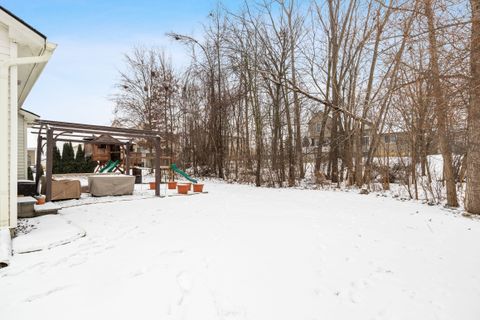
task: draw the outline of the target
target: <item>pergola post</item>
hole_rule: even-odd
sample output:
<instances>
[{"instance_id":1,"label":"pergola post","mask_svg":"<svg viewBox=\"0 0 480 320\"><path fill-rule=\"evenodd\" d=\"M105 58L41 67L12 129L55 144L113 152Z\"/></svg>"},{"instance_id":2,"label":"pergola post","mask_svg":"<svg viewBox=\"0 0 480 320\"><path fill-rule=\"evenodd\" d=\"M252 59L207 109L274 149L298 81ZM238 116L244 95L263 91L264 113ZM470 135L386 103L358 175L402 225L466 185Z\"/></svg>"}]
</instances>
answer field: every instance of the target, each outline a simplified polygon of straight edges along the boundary
<instances>
[{"instance_id":1,"label":"pergola post","mask_svg":"<svg viewBox=\"0 0 480 320\"><path fill-rule=\"evenodd\" d=\"M129 175L130 173L130 148L131 144L130 141L128 141L125 146L125 174Z\"/></svg>"},{"instance_id":2,"label":"pergola post","mask_svg":"<svg viewBox=\"0 0 480 320\"><path fill-rule=\"evenodd\" d=\"M51 201L52 197L52 188L53 154L54 141L53 136L53 130L49 128L47 131L46 162L46 202Z\"/></svg>"},{"instance_id":3,"label":"pergola post","mask_svg":"<svg viewBox=\"0 0 480 320\"><path fill-rule=\"evenodd\" d=\"M161 137L157 137L156 136L155 141L155 194L156 196L160 196L160 184L161 180L160 161Z\"/></svg>"},{"instance_id":4,"label":"pergola post","mask_svg":"<svg viewBox=\"0 0 480 320\"><path fill-rule=\"evenodd\" d=\"M36 159L36 166L35 181L36 191L38 194L38 188L41 176L40 174L41 172L40 167L41 169L41 164L42 146L43 140L41 135L39 134L37 138L37 142Z\"/></svg>"}]
</instances>

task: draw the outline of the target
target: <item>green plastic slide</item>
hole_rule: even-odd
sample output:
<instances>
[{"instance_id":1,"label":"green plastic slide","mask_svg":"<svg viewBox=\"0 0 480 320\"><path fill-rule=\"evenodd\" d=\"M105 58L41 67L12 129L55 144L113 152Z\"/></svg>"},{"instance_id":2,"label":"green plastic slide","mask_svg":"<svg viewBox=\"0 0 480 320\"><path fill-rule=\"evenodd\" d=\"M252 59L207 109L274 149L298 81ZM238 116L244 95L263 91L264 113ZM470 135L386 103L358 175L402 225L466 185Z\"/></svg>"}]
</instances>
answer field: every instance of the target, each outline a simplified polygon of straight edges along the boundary
<instances>
[{"instance_id":1,"label":"green plastic slide","mask_svg":"<svg viewBox=\"0 0 480 320\"><path fill-rule=\"evenodd\" d=\"M112 172L116 167L119 163L121 161L117 160L113 162L108 166L106 173L107 172Z\"/></svg>"},{"instance_id":2,"label":"green plastic slide","mask_svg":"<svg viewBox=\"0 0 480 320\"><path fill-rule=\"evenodd\" d=\"M177 164L171 164L170 168L175 172L181 175L187 179L188 180L194 183L197 183L198 181L192 178L187 174L183 171L179 169L176 165Z\"/></svg>"},{"instance_id":3,"label":"green plastic slide","mask_svg":"<svg viewBox=\"0 0 480 320\"><path fill-rule=\"evenodd\" d=\"M109 160L108 161L104 167L99 170L99 173L103 173L106 172L107 168L109 167L112 162L113 161Z\"/></svg>"},{"instance_id":4,"label":"green plastic slide","mask_svg":"<svg viewBox=\"0 0 480 320\"><path fill-rule=\"evenodd\" d=\"M103 168L99 170L99 174L100 173L112 172L116 167L119 163L121 161L117 160L112 162L110 159Z\"/></svg>"}]
</instances>

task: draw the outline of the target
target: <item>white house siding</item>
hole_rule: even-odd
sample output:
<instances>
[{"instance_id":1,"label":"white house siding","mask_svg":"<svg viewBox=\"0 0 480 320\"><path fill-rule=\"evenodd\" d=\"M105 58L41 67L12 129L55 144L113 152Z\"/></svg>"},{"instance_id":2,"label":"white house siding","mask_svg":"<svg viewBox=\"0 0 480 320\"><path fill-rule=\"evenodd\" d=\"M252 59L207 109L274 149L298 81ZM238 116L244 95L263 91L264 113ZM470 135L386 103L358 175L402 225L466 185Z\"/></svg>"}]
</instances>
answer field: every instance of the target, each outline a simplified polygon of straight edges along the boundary
<instances>
[{"instance_id":1,"label":"white house siding","mask_svg":"<svg viewBox=\"0 0 480 320\"><path fill-rule=\"evenodd\" d=\"M26 144L24 127L26 121L18 120L19 110L42 71L47 62L55 49L56 45L47 42L45 37L7 11L0 8L0 151L0 199L0 229L6 227L15 228L17 221L17 177L26 177ZM19 133L21 133L20 142L18 139ZM20 145L22 154L18 152Z\"/></svg>"},{"instance_id":2,"label":"white house siding","mask_svg":"<svg viewBox=\"0 0 480 320\"><path fill-rule=\"evenodd\" d=\"M7 28L0 23L0 58L1 60L5 60L9 58L10 53L10 49L8 33L8 28Z\"/></svg>"},{"instance_id":3,"label":"white house siding","mask_svg":"<svg viewBox=\"0 0 480 320\"><path fill-rule=\"evenodd\" d=\"M9 226L10 222L9 216L10 198L9 186L10 182L10 166L9 168L10 150L9 145L10 141L9 136L10 118L8 105L10 105L10 89L6 86L0 88L0 94L8 96L9 101L7 106L1 106L0 113L0 147L2 151L0 154L0 228L2 227ZM10 41L8 32L8 28L0 23L0 62L10 59ZM0 73L1 83L8 83L8 74Z\"/></svg>"},{"instance_id":4,"label":"white house siding","mask_svg":"<svg viewBox=\"0 0 480 320\"><path fill-rule=\"evenodd\" d=\"M24 115L18 113L18 140L17 171L17 176L19 180L27 179L27 142L27 138L26 129L27 131L26 121Z\"/></svg>"},{"instance_id":5,"label":"white house siding","mask_svg":"<svg viewBox=\"0 0 480 320\"><path fill-rule=\"evenodd\" d=\"M10 66L10 85L9 89L10 93L9 102L10 107L9 118L10 127L9 128L9 173L9 223L10 227L17 227L17 171L18 141L17 137L18 125L18 102L17 98L18 94L18 85L14 85L18 83L18 66ZM10 57L18 57L18 49L17 44L12 40L10 40Z\"/></svg>"}]
</instances>

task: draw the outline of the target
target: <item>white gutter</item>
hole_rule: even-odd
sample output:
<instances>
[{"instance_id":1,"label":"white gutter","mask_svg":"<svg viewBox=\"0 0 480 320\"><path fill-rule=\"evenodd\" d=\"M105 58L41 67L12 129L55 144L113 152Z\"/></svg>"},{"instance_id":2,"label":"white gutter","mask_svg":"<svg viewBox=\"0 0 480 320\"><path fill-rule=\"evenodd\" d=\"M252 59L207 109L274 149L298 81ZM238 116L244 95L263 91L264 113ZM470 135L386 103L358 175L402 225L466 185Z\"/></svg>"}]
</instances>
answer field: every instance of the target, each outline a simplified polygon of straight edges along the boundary
<instances>
[{"instance_id":1,"label":"white gutter","mask_svg":"<svg viewBox=\"0 0 480 320\"><path fill-rule=\"evenodd\" d=\"M29 64L46 63L51 57L57 45L50 43L46 43L44 51L41 56L13 58L0 62L0 137L4 141L8 141L4 147L8 150L1 150L0 155L0 168L8 168L9 178L5 177L0 177L5 182L0 184L0 236L7 232L10 236L9 228L16 225L17 211L17 205L16 201L17 193L17 160L18 146L17 142L18 118L17 91L17 72L10 72L18 67L16 66ZM0 239L0 254L2 254L4 245L5 237L1 236ZM7 259L0 256L1 261ZM4 180L8 180L7 184ZM6 246L11 247L11 244Z\"/></svg>"},{"instance_id":2,"label":"white gutter","mask_svg":"<svg viewBox=\"0 0 480 320\"><path fill-rule=\"evenodd\" d=\"M40 56L25 57L9 59L5 61L1 64L1 68L7 68L15 65L35 64L39 63L48 62L57 46L56 44L51 43L47 42L45 46L45 49L42 55Z\"/></svg>"}]
</instances>

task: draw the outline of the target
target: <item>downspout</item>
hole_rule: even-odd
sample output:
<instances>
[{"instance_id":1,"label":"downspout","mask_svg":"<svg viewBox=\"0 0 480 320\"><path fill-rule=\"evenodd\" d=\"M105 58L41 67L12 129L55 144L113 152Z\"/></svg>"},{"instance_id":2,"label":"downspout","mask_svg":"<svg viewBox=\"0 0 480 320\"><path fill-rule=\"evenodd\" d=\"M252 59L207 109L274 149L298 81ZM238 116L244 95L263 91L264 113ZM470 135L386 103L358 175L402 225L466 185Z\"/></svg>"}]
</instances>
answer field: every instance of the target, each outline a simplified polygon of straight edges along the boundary
<instances>
[{"instance_id":1,"label":"downspout","mask_svg":"<svg viewBox=\"0 0 480 320\"><path fill-rule=\"evenodd\" d=\"M15 58L8 59L0 63L0 113L1 122L0 125L0 136L10 137L10 160L7 152L0 152L0 168L8 168L8 183L4 184L0 184L0 265L8 265L11 253L11 248L10 227L16 226L17 210L17 205L16 201L17 193L16 177L17 157L17 142L15 137L17 137L18 115L17 90L17 77L9 74L13 70L20 65L43 63L48 62L52 55L57 45L50 43L46 43L42 55L38 56ZM9 104L9 97L12 102ZM11 135L9 136L9 126ZM11 170L13 166L15 171ZM11 164L9 167L9 159ZM10 118L10 123L7 119Z\"/></svg>"}]
</instances>

